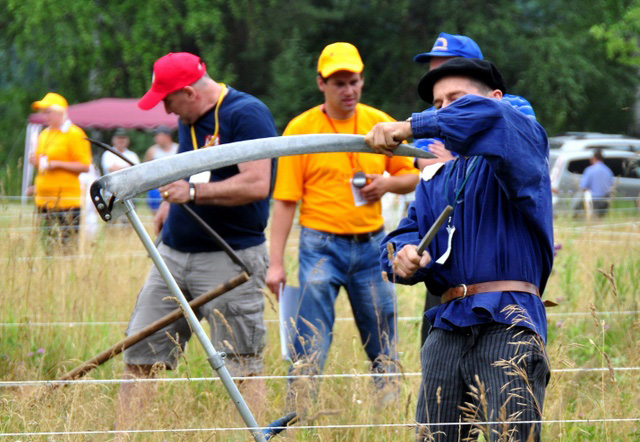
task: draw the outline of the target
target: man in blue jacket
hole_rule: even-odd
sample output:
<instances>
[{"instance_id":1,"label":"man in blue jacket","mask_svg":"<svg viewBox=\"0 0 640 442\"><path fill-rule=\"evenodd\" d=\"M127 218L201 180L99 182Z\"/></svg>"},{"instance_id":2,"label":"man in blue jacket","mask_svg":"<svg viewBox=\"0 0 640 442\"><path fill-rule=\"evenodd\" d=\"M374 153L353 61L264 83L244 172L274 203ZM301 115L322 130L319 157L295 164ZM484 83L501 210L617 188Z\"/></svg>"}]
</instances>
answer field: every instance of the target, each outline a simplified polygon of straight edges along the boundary
<instances>
[{"instance_id":1,"label":"man in blue jacket","mask_svg":"<svg viewBox=\"0 0 640 442\"><path fill-rule=\"evenodd\" d=\"M429 177L424 175L416 190L416 200L396 230L388 235L382 243L381 266L391 279L406 285L424 281L431 293L441 297L442 304L427 313L433 326L421 351L422 377L416 415L417 422L425 424L418 432L421 439L438 432L440 440L459 440L488 428L515 440L540 440L540 424L517 423L541 420L545 389L550 373L545 349L547 333L545 308L540 298L552 268L553 240L550 182L547 163L548 143L545 131L536 121L501 100L506 89L501 74L491 62L478 59L454 58L426 74L419 83L419 96L435 105L435 109L413 114L409 122L377 124L365 138L373 149L389 155L403 139L437 137L459 156L456 160L444 163ZM445 229L441 229L422 255L417 254L417 244L447 204L454 208ZM464 422L490 422L501 421L505 424L476 427ZM389 261L387 246L394 250L393 262Z\"/></svg>"},{"instance_id":2,"label":"man in blue jacket","mask_svg":"<svg viewBox=\"0 0 640 442\"><path fill-rule=\"evenodd\" d=\"M478 44L472 38L462 35L449 34L442 32L438 36L429 52L417 54L413 59L416 63L427 65L431 71L450 59L457 57L483 59L483 54ZM416 159L416 165L420 170L429 165L455 159L455 153L447 149L442 140L435 138L415 140L415 146L429 151L438 157L434 159ZM504 94L502 99L524 114L535 119L535 113L530 103L523 97L510 94ZM439 304L439 299L427 291L425 301L424 312ZM424 314L421 330L421 347L424 342L431 324Z\"/></svg>"}]
</instances>

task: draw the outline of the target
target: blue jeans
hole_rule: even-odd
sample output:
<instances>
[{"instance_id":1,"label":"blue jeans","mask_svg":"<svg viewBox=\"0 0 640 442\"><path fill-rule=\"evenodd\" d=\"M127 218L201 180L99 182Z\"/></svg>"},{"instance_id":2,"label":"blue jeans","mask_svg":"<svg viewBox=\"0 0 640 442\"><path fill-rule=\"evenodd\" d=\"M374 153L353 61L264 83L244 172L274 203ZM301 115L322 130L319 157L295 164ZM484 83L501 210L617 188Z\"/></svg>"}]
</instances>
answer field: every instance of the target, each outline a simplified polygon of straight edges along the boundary
<instances>
[{"instance_id":1,"label":"blue jeans","mask_svg":"<svg viewBox=\"0 0 640 442\"><path fill-rule=\"evenodd\" d=\"M396 319L395 294L391 283L383 281L379 263L379 247L385 232L380 232L368 241L362 242L302 227L299 248L299 281L301 293L296 326L299 339L294 340L294 361L304 359L310 363L313 371L322 371L332 338L332 331L335 318L334 304L341 286L345 287L366 354L372 362L372 371L377 372L395 371L396 351L395 347Z\"/></svg>"}]
</instances>

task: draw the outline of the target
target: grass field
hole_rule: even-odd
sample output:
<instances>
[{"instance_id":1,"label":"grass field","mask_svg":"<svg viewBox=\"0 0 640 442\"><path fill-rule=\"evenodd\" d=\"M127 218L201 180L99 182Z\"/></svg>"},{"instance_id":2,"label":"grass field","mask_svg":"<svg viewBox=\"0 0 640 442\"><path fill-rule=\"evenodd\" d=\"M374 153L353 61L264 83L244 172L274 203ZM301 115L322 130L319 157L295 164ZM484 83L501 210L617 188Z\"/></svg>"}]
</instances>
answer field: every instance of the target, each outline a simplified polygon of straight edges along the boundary
<instances>
[{"instance_id":1,"label":"grass field","mask_svg":"<svg viewBox=\"0 0 640 442\"><path fill-rule=\"evenodd\" d=\"M548 351L553 369L588 368L612 368L597 372L554 372L547 390L544 411L545 420L593 420L589 422L544 424L543 440L640 441L640 421L603 422L599 419L640 418L640 370L617 370L613 367L640 367L640 215L627 211L590 225L562 218L556 221L556 242L562 244L544 297L560 301L560 306L548 310L549 338ZM0 381L52 380L121 339L138 291L151 264L139 240L128 225L102 230L93 244L87 243L74 255L46 256L34 228L32 208L3 203L0 212ZM378 406L368 378L343 378L322 380L316 419L300 425L361 425L354 428L289 429L283 436L290 440L367 441L413 440L414 429L407 427L374 426L380 424L412 424L419 378L405 375L402 379L399 401L385 407ZM0 387L0 433L98 431L113 430L117 384L71 385L50 392L42 386ZM136 429L189 429L243 426L219 381L158 382L156 398L136 425ZM399 349L405 373L419 372L420 315L424 300L424 288L398 286L399 317L406 318L399 322ZM338 321L325 373L366 373L369 367L353 321ZM132 433L133 440L249 440L247 431ZM193 339L178 370L161 374L166 378L194 378L213 375L200 345ZM288 366L281 358L277 323L269 321L264 374L285 375ZM286 392L284 380L267 380L269 407L258 422L263 425L281 416ZM111 440L114 434L16 436L17 440ZM89 379L119 379L123 366L120 356L91 372ZM287 249L291 279L295 278L296 239L294 234ZM339 297L337 317L352 317L345 295ZM268 295L266 319L277 320L277 303ZM95 322L100 324L75 326L43 323ZM150 215L142 216L149 226Z\"/></svg>"}]
</instances>

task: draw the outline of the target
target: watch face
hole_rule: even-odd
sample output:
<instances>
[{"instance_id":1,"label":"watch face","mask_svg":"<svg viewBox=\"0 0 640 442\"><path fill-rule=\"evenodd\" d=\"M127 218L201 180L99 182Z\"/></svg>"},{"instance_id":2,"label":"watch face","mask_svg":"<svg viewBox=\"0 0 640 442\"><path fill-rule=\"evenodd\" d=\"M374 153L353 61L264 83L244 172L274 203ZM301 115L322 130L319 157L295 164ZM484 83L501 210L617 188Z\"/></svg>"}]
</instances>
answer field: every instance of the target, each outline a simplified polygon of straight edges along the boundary
<instances>
[{"instance_id":1,"label":"watch face","mask_svg":"<svg viewBox=\"0 0 640 442\"><path fill-rule=\"evenodd\" d=\"M364 187L367 183L366 175L362 172L357 172L353 174L352 182L353 186L357 188L361 188Z\"/></svg>"}]
</instances>

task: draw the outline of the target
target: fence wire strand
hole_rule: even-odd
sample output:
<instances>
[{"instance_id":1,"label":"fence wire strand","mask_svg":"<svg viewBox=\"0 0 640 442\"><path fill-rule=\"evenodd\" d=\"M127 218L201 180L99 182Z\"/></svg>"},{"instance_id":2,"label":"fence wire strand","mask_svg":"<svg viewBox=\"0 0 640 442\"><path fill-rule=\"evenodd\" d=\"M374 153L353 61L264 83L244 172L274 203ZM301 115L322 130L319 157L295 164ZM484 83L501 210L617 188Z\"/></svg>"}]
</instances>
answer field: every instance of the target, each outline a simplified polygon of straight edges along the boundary
<instances>
[{"instance_id":1,"label":"fence wire strand","mask_svg":"<svg viewBox=\"0 0 640 442\"><path fill-rule=\"evenodd\" d=\"M65 380L38 380L16 381L0 381L0 388L8 388L42 386L67 385L98 385L144 383L198 382L220 381L219 377L180 377L178 378L150 378L128 379L87 379ZM405 377L421 377L421 372L409 372L405 373L344 373L309 375L279 375L245 376L232 377L231 379L235 381L281 380L307 379L311 378L316 379L356 378ZM594 368L575 368L551 369L551 373L561 374L562 373L568 373L626 372L640 371L640 367L598 367Z\"/></svg>"},{"instance_id":2,"label":"fence wire strand","mask_svg":"<svg viewBox=\"0 0 640 442\"><path fill-rule=\"evenodd\" d=\"M250 427L214 427L210 428L151 429L133 430L101 430L46 432L0 433L0 437L19 437L81 435L105 435L128 434L169 433L221 432L242 431L248 431ZM369 424L315 425L299 425L283 427L258 427L250 429L264 430L269 429L306 430L333 429L337 430L344 429L393 428L400 428L415 429L422 427L465 426L487 426L504 425L506 422L492 421L485 422L458 422L436 423L413 423ZM590 424L615 422L622 423L640 422L640 416L630 418L571 419L561 420L537 420L508 422L508 424L522 424L526 425L539 424L543 425L556 424Z\"/></svg>"}]
</instances>

